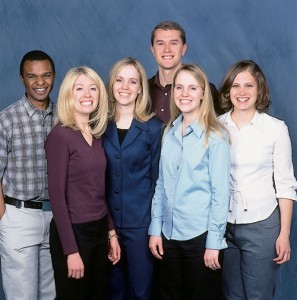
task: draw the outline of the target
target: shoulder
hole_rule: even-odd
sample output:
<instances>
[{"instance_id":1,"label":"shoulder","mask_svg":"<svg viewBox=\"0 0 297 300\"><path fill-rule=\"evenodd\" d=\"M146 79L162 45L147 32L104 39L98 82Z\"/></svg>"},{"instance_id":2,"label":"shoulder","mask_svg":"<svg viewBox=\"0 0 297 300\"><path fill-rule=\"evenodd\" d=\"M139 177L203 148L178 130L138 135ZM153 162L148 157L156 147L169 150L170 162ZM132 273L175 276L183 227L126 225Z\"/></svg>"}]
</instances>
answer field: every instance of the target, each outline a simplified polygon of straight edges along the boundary
<instances>
[{"instance_id":1,"label":"shoulder","mask_svg":"<svg viewBox=\"0 0 297 300\"><path fill-rule=\"evenodd\" d=\"M226 122L229 112L227 112L223 114L219 116L218 117L219 121L223 124Z\"/></svg>"},{"instance_id":2,"label":"shoulder","mask_svg":"<svg viewBox=\"0 0 297 300\"><path fill-rule=\"evenodd\" d=\"M19 100L15 102L6 107L1 111L0 112L0 118L2 118L13 114L14 116L20 108L22 103L22 100Z\"/></svg>"},{"instance_id":3,"label":"shoulder","mask_svg":"<svg viewBox=\"0 0 297 300\"><path fill-rule=\"evenodd\" d=\"M266 131L274 132L274 133L280 130L288 128L284 121L277 118L269 115L266 113L260 113L259 116L260 123L262 128Z\"/></svg>"},{"instance_id":4,"label":"shoulder","mask_svg":"<svg viewBox=\"0 0 297 300\"><path fill-rule=\"evenodd\" d=\"M60 141L65 140L71 135L75 134L75 132L73 129L66 127L62 126L62 124L61 123L57 123L52 129L47 139L53 139L58 140Z\"/></svg>"},{"instance_id":5,"label":"shoulder","mask_svg":"<svg viewBox=\"0 0 297 300\"><path fill-rule=\"evenodd\" d=\"M163 123L155 116L154 116L151 118L146 122L148 127L150 128L154 128L158 129L162 127Z\"/></svg>"}]
</instances>

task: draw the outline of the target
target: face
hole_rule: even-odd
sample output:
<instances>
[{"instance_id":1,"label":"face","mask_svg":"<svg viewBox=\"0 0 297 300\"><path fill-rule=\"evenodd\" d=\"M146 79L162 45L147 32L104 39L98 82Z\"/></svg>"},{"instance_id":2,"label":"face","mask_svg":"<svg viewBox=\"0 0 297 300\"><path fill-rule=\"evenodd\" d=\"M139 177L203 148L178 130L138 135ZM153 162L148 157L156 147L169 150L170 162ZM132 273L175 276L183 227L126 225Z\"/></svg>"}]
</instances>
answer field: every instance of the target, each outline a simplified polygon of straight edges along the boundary
<instances>
[{"instance_id":1,"label":"face","mask_svg":"<svg viewBox=\"0 0 297 300\"><path fill-rule=\"evenodd\" d=\"M176 105L184 115L189 117L193 120L196 118L202 101L204 93L201 87L193 75L186 71L181 71L177 76L175 80L175 84L173 92L173 98Z\"/></svg>"},{"instance_id":2,"label":"face","mask_svg":"<svg viewBox=\"0 0 297 300\"><path fill-rule=\"evenodd\" d=\"M137 97L141 92L142 88L141 89L140 77L138 72L136 68L132 65L126 65L120 70L115 79L113 86L113 94L117 102L117 105L126 106L135 106L135 102Z\"/></svg>"},{"instance_id":3,"label":"face","mask_svg":"<svg viewBox=\"0 0 297 300\"><path fill-rule=\"evenodd\" d=\"M187 45L182 43L182 39L178 30L167 30L157 29L155 33L155 37L154 39L153 46L151 46L151 50L155 58L158 65L163 69L171 70L169 69L175 69L182 64L182 56L186 53Z\"/></svg>"},{"instance_id":4,"label":"face","mask_svg":"<svg viewBox=\"0 0 297 300\"><path fill-rule=\"evenodd\" d=\"M84 116L89 117L90 113L91 113L97 108L99 101L99 90L94 81L85 75L81 73L77 78L73 87L74 110L74 114L77 116Z\"/></svg>"},{"instance_id":5,"label":"face","mask_svg":"<svg viewBox=\"0 0 297 300\"><path fill-rule=\"evenodd\" d=\"M23 75L21 75L21 79L26 91L26 97L30 100L32 104L38 107L44 104L49 102L49 95L53 87L55 75L53 71L51 63L47 60L37 61L30 61L26 60L24 64Z\"/></svg>"},{"instance_id":6,"label":"face","mask_svg":"<svg viewBox=\"0 0 297 300\"><path fill-rule=\"evenodd\" d=\"M258 95L258 88L257 83L254 77L249 70L245 70L245 71L238 73L233 82L232 86L230 90L230 98L232 103L234 107L234 111L246 111L255 112L256 108L255 106Z\"/></svg>"}]
</instances>

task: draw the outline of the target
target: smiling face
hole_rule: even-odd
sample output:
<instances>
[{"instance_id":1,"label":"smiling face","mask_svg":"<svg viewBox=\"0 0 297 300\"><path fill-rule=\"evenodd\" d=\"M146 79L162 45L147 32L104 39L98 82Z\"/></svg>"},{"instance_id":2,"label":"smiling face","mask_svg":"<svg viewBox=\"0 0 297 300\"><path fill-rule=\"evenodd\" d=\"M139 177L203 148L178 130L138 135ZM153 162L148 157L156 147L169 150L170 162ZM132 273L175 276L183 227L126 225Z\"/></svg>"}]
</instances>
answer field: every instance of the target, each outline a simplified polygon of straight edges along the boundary
<instances>
[{"instance_id":1,"label":"smiling face","mask_svg":"<svg viewBox=\"0 0 297 300\"><path fill-rule=\"evenodd\" d=\"M170 69L175 69L182 64L182 57L185 53L187 48L187 44L183 44L179 30L170 30L156 29L153 45L151 46L151 50L155 58L158 65L163 69L172 70Z\"/></svg>"},{"instance_id":2,"label":"smiling face","mask_svg":"<svg viewBox=\"0 0 297 300\"><path fill-rule=\"evenodd\" d=\"M173 98L176 105L185 117L186 116L190 120L194 121L195 118L197 118L198 113L204 94L203 90L193 75L186 71L181 71L176 77L174 84L173 94Z\"/></svg>"},{"instance_id":3,"label":"smiling face","mask_svg":"<svg viewBox=\"0 0 297 300\"><path fill-rule=\"evenodd\" d=\"M126 65L121 69L117 75L113 84L113 95L117 102L116 105L119 106L135 106L135 102L139 93L141 93L142 87L141 89L140 77L138 72L136 68L132 65Z\"/></svg>"},{"instance_id":4,"label":"smiling face","mask_svg":"<svg viewBox=\"0 0 297 300\"><path fill-rule=\"evenodd\" d=\"M256 103L258 95L258 88L256 80L249 70L245 70L245 71L238 73L233 82L232 86L230 90L230 98L232 103L234 107L234 111L247 111L252 113L256 111Z\"/></svg>"},{"instance_id":5,"label":"smiling face","mask_svg":"<svg viewBox=\"0 0 297 300\"><path fill-rule=\"evenodd\" d=\"M21 76L21 80L25 88L27 97L33 105L39 108L43 108L48 105L49 101L49 95L53 87L55 75L53 71L52 66L49 60L33 61L27 60L24 64L23 73Z\"/></svg>"},{"instance_id":6,"label":"smiling face","mask_svg":"<svg viewBox=\"0 0 297 300\"><path fill-rule=\"evenodd\" d=\"M73 105L74 112L75 117L87 117L97 108L99 101L99 90L94 81L85 75L81 73L77 78L74 84L73 89L73 94L74 106Z\"/></svg>"}]
</instances>

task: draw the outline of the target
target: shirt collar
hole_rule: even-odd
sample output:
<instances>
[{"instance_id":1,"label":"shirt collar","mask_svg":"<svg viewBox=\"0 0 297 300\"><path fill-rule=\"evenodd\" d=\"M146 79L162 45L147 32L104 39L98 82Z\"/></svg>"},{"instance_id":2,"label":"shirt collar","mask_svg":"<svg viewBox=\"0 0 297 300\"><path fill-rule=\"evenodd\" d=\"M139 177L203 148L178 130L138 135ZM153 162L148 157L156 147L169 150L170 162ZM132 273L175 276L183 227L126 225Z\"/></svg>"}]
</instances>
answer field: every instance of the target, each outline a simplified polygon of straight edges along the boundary
<instances>
[{"instance_id":1,"label":"shirt collar","mask_svg":"<svg viewBox=\"0 0 297 300\"><path fill-rule=\"evenodd\" d=\"M250 120L250 125L256 125L254 126L259 127L261 122L260 114L256 109L256 111L251 121ZM229 125L236 127L237 127L231 116L232 110L230 110L227 114L224 124Z\"/></svg>"},{"instance_id":2,"label":"shirt collar","mask_svg":"<svg viewBox=\"0 0 297 300\"><path fill-rule=\"evenodd\" d=\"M173 131L175 136L181 136L182 134L182 123L183 117L181 113L178 117L172 124L174 128ZM195 135L199 138L201 138L204 131L199 122L198 117L193 123L187 126L188 127L190 127Z\"/></svg>"},{"instance_id":3,"label":"shirt collar","mask_svg":"<svg viewBox=\"0 0 297 300\"><path fill-rule=\"evenodd\" d=\"M166 84L166 86L164 87L160 84L159 73L159 71L158 71L155 76L154 81L154 85L158 86L159 88L166 89L171 89L172 84Z\"/></svg>"},{"instance_id":4,"label":"shirt collar","mask_svg":"<svg viewBox=\"0 0 297 300\"><path fill-rule=\"evenodd\" d=\"M22 102L27 112L30 117L31 118L39 109L32 104L28 98L27 98L25 94L22 98ZM51 102L50 100L49 105L45 111L44 112L44 116L48 115L49 114L54 112L54 105L52 101Z\"/></svg>"}]
</instances>

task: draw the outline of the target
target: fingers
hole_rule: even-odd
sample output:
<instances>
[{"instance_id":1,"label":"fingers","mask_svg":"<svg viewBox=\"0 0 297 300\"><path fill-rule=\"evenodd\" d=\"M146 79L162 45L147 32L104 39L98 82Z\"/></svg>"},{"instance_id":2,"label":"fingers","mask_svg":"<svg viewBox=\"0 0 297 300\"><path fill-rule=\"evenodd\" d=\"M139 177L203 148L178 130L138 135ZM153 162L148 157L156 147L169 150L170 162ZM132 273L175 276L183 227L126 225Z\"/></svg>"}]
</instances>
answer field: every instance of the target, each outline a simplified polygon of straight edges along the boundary
<instances>
[{"instance_id":1,"label":"fingers","mask_svg":"<svg viewBox=\"0 0 297 300\"><path fill-rule=\"evenodd\" d=\"M219 264L218 260L213 260L205 262L206 267L208 267L213 270L217 270L221 268L220 263Z\"/></svg>"},{"instance_id":2,"label":"fingers","mask_svg":"<svg viewBox=\"0 0 297 300\"><path fill-rule=\"evenodd\" d=\"M156 258L161 260L162 259L162 255L164 254L162 242L162 238L160 237L155 236L151 236L150 239L149 247L152 253Z\"/></svg>"},{"instance_id":3,"label":"fingers","mask_svg":"<svg viewBox=\"0 0 297 300\"><path fill-rule=\"evenodd\" d=\"M287 252L282 252L275 258L272 260L278 264L282 264L290 260L290 251L285 251Z\"/></svg>"},{"instance_id":4,"label":"fingers","mask_svg":"<svg viewBox=\"0 0 297 300\"><path fill-rule=\"evenodd\" d=\"M77 279L81 279L84 275L84 269L80 269L76 270L68 270L68 277L70 278Z\"/></svg>"}]
</instances>

